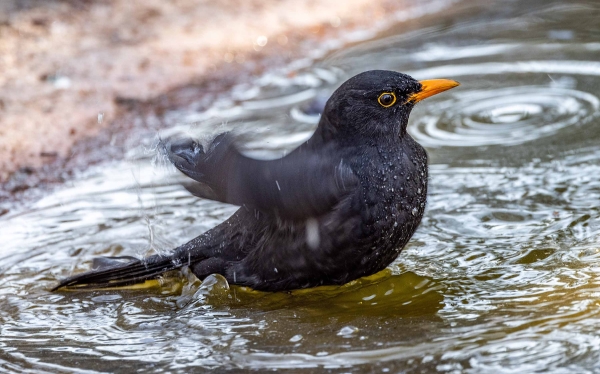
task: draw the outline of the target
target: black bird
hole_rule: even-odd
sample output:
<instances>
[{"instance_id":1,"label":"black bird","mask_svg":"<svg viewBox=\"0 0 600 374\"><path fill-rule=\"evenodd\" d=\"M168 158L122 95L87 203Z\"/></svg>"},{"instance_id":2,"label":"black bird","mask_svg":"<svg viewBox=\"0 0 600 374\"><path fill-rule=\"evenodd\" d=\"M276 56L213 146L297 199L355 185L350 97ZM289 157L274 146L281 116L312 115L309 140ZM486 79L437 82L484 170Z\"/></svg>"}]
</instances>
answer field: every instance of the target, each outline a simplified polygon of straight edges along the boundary
<instances>
[{"instance_id":1,"label":"black bird","mask_svg":"<svg viewBox=\"0 0 600 374\"><path fill-rule=\"evenodd\" d=\"M286 156L275 160L257 160L245 156L236 149L232 135L227 133L218 136L205 148L193 139L172 141L163 144L169 159L177 168L196 182L186 187L196 196L241 206L228 220L176 249L169 255L156 255L143 259L128 258L108 261L98 269L64 279L54 288L98 288L130 285L157 277L163 273L186 266L200 279L214 273L222 274L230 283L267 291L289 290L324 285L338 285L382 270L395 259L417 229L425 210L428 172L426 151L406 133L409 115L416 102L459 85L455 81L443 79L419 81L399 72L374 70L358 74L341 85L328 100L317 128L312 137Z\"/></svg>"}]
</instances>

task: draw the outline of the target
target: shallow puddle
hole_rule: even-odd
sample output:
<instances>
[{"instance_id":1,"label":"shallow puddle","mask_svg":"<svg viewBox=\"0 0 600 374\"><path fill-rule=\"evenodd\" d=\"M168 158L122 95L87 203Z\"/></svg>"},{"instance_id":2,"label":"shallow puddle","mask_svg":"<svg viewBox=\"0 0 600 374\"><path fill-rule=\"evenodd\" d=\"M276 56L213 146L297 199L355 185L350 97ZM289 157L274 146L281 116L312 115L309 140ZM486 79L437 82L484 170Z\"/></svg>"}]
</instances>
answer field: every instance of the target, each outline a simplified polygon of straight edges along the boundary
<instances>
[{"instance_id":1,"label":"shallow puddle","mask_svg":"<svg viewBox=\"0 0 600 374\"><path fill-rule=\"evenodd\" d=\"M222 278L212 277L202 285L176 273L145 289L83 292L47 292L59 278L88 269L92 258L103 255L146 255L154 251L165 252L194 237L228 217L237 208L190 196L179 184L183 178L158 155L154 146L157 138L141 138L126 161L94 167L41 200L0 216L0 275L0 369L8 371L65 372L188 372L205 368L232 369L321 368L347 372L517 372L552 371L577 372L600 369L600 89L600 10L595 1L540 1L466 2L449 3L439 12L401 23L370 41L347 47L293 74L273 73L236 89L205 112L175 107L162 119L173 126L160 132L160 137L182 132L203 138L231 128L242 135L247 152L258 157L279 157L310 136L317 122L319 107L340 82L360 71L377 68L403 71L418 79L449 78L461 81L462 87L421 103L413 112L408 132L429 150L431 164L430 191L425 219L414 237L393 265L383 272L344 286L270 294L227 285Z\"/></svg>"}]
</instances>

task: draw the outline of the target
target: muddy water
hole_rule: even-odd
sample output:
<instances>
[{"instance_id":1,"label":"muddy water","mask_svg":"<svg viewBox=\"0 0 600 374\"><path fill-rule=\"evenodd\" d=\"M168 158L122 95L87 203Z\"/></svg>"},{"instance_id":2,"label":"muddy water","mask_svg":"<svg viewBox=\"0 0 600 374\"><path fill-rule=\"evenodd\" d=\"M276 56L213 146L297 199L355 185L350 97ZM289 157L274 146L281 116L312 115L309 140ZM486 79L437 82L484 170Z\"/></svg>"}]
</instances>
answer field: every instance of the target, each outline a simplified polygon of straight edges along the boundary
<instances>
[{"instance_id":1,"label":"muddy water","mask_svg":"<svg viewBox=\"0 0 600 374\"><path fill-rule=\"evenodd\" d=\"M462 87L420 104L413 113L408 131L427 148L432 162L427 214L410 244L386 271L344 286L271 294L230 286L217 276L202 283L183 275L171 274L145 290L48 293L58 278L89 268L91 259L101 255L140 255L166 251L212 227L237 208L191 197L177 184L181 177L156 154L154 138L141 137L126 161L94 168L45 198L0 217L0 323L0 370L5 371L64 372L201 371L206 368L235 369L318 368L339 372L531 372L536 371L575 372L600 371L600 12L597 2L505 1L492 4L458 2L440 12L401 23L372 40L340 50L291 76L279 73L264 76L249 86L239 87L205 112L175 108L162 119L173 126L161 132L161 136L182 131L202 138L230 128L242 134L247 152L260 157L279 157L311 135L321 103L341 81L362 70L377 68L400 70L420 79L445 77L460 80Z\"/></svg>"}]
</instances>

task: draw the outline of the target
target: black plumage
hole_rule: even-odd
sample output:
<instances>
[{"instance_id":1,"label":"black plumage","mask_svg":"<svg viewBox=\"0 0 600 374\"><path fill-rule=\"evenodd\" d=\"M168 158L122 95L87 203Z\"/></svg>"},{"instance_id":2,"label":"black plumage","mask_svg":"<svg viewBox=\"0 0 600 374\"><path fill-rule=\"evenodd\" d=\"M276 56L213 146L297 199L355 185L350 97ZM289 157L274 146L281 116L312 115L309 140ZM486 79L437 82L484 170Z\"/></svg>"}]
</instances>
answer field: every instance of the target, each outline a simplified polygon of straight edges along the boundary
<instances>
[{"instance_id":1,"label":"black plumage","mask_svg":"<svg viewBox=\"0 0 600 374\"><path fill-rule=\"evenodd\" d=\"M223 223L176 249L168 256L155 255L144 259L116 260L97 269L62 280L57 287L88 288L110 287L133 284L156 277L165 272L187 266L201 279L213 273L221 274L231 283L268 291L275 291L344 283L382 270L395 259L417 229L425 209L428 177L426 152L406 131L409 114L415 103L459 84L449 80L417 81L407 75L390 71L368 71L351 78L339 87L327 102L318 126L312 137L285 157L274 160L254 160L237 151L232 134L220 134L205 149L196 141L189 139L164 142L164 149L171 163L196 182L186 186L194 195L240 206L239 210Z\"/></svg>"}]
</instances>

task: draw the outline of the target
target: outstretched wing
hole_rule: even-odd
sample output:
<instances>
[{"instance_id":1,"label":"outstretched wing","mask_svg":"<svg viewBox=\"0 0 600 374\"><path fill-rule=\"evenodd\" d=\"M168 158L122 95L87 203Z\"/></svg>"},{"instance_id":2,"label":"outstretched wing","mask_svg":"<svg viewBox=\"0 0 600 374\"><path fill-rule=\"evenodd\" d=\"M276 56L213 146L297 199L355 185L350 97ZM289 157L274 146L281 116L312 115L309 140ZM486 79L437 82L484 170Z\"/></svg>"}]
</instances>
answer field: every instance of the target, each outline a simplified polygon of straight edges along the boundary
<instances>
[{"instance_id":1,"label":"outstretched wing","mask_svg":"<svg viewBox=\"0 0 600 374\"><path fill-rule=\"evenodd\" d=\"M182 172L201 184L197 185L186 185L186 188L196 195L227 203L252 207L264 212L272 212L285 219L304 219L321 215L332 209L344 196L356 186L358 180L348 165L325 147L317 150L302 146L283 158L272 160L259 160L250 158L240 153L235 146L233 136L226 133L216 137L206 150L194 140L188 139L164 143L164 148L171 162Z\"/></svg>"}]
</instances>

